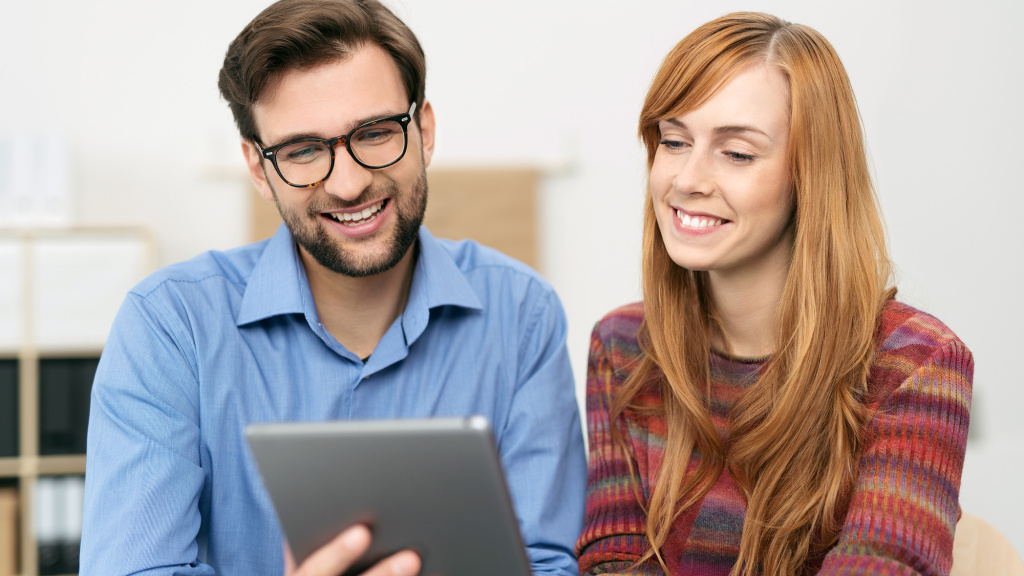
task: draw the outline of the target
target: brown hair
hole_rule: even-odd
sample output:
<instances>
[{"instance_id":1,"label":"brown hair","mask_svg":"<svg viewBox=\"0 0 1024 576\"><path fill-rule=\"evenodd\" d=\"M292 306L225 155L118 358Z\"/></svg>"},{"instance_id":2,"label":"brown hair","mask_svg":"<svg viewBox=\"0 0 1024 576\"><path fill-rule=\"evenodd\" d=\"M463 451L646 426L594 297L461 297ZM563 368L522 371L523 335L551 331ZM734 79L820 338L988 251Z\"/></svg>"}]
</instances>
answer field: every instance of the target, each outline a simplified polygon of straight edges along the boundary
<instances>
[{"instance_id":1,"label":"brown hair","mask_svg":"<svg viewBox=\"0 0 1024 576\"><path fill-rule=\"evenodd\" d=\"M795 190L794 246L786 283L777 310L777 349L731 413L729 446L723 445L711 421L706 404L712 334L722 330L707 290L706 273L684 269L670 259L659 231L650 194L645 203L642 278L645 315L639 336L644 356L612 403L612 418L620 418L625 411L650 412L635 399L648 385L660 386L667 429L665 456L647 506L648 558L659 555L675 517L700 501L727 465L744 491L748 503L738 561L731 574L799 575L836 542L850 494L865 416L862 401L874 348L874 335L883 304L894 295L883 227L867 164L859 115L849 79L833 47L815 30L760 13L733 13L703 25L684 38L665 58L646 96L639 122L639 135L647 149L650 170L659 142L658 122L697 108L746 63L763 62L778 68L788 79L791 102L789 162ZM685 473L694 451L701 455L695 472ZM616 430L619 447L626 448L622 432Z\"/></svg>"},{"instance_id":2,"label":"brown hair","mask_svg":"<svg viewBox=\"0 0 1024 576\"><path fill-rule=\"evenodd\" d=\"M223 97L228 102L241 136L252 141L258 138L252 108L260 99L268 86L287 70L309 68L347 57L355 50L368 43L379 45L391 55L403 80L408 97L421 108L424 97L426 66L423 50L412 31L388 9L377 0L279 0L255 17L229 45L219 77L218 86Z\"/></svg>"}]
</instances>

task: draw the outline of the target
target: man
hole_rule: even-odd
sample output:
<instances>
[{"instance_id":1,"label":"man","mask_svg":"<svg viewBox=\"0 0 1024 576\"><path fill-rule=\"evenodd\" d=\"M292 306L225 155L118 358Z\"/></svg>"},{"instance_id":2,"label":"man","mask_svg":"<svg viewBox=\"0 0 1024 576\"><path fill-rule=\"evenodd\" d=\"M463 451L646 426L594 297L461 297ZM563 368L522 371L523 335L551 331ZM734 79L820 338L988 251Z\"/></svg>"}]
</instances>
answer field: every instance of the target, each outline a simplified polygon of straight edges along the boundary
<instances>
[{"instance_id":1,"label":"man","mask_svg":"<svg viewBox=\"0 0 1024 576\"><path fill-rule=\"evenodd\" d=\"M490 418L528 553L536 573L576 574L572 548L581 526L585 470L582 439L566 351L564 312L550 287L530 269L476 243L441 241L420 226L427 196L425 170L433 153L435 122L432 107L424 97L425 58L414 34L375 0L281 0L256 17L229 46L219 85L235 116L251 178L262 195L276 203L285 223L272 239L226 252L211 252L156 273L132 290L116 319L96 375L89 428L82 575L279 575L286 560L281 531L242 434L250 422L443 416L481 414ZM339 574L369 544L369 531L359 526L349 529L297 569L304 575ZM372 568L375 573L415 574L419 557L404 551Z\"/></svg>"}]
</instances>

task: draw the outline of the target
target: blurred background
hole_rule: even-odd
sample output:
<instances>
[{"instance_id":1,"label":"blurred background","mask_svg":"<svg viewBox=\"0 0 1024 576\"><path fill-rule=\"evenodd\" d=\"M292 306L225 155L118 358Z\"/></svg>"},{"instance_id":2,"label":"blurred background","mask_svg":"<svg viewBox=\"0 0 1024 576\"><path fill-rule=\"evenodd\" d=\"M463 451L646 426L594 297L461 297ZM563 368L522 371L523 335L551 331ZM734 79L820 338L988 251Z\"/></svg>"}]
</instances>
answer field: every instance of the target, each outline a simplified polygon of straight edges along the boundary
<instances>
[{"instance_id":1,"label":"blurred background","mask_svg":"<svg viewBox=\"0 0 1024 576\"><path fill-rule=\"evenodd\" d=\"M1024 377L1017 361L1024 348L1024 255L1024 184L1020 183L1024 154L1024 3L1018 0L817 2L809 0L753 0L746 2L521 0L513 3L460 0L384 0L418 35L428 57L427 96L434 106L439 126L432 171L513 170L536 175L531 217L535 221L536 266L560 293L569 321L569 348L581 397L591 327L606 311L639 298L641 211L645 188L645 157L636 136L636 118L650 80L667 50L697 25L733 10L762 10L818 29L832 42L845 63L859 101L873 170L898 270L900 298L941 318L975 352L975 397L960 505L1001 529L1019 551L1024 551ZM35 139L46 161L35 169L56 195L27 218L6 213L0 184L0 231L39 228L131 229L143 236L145 257L129 254L141 271L249 241L261 200L246 181L237 131L215 85L227 43L268 3L264 0L145 2L118 0L23 2L0 0L0 147L0 183L23 142ZM3 333L30 334L29 321L7 319L0 326L0 351L17 357L19 335L3 340ZM0 309L13 315L35 290L10 288L6 309L0 279ZM51 288L51 299L73 298L75 274ZM111 319L103 307L95 331L103 334ZM24 264L16 255L8 258L10 271ZM81 268L89 255L70 259ZM114 309L125 291L114 293Z\"/></svg>"}]
</instances>

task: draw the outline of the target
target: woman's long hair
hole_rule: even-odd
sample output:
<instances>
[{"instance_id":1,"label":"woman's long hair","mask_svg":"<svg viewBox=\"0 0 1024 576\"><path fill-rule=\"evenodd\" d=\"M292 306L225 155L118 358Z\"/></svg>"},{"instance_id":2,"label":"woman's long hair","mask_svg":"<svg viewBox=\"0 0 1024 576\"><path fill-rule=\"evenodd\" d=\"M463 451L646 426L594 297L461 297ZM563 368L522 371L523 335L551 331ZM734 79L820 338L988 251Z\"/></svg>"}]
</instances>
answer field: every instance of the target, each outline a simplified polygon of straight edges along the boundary
<instances>
[{"instance_id":1,"label":"woman's long hair","mask_svg":"<svg viewBox=\"0 0 1024 576\"><path fill-rule=\"evenodd\" d=\"M638 128L652 167L659 140L658 122L697 108L746 63L763 62L780 69L788 79L791 102L789 161L795 196L795 239L787 281L777 309L777 349L730 414L729 446L724 446L710 419L708 402L712 335L722 330L708 292L706 274L676 266L666 251L649 194L645 206L642 273L645 317L639 335L644 356L612 403L613 422L629 411L639 414L652 411L637 400L648 385L660 386L663 405L654 409L666 418L667 434L664 457L647 504L648 558L659 555L673 522L682 511L700 502L726 465L744 491L748 506L734 575L798 575L837 541L855 472L865 417L862 401L873 353L876 325L884 302L894 295L884 230L867 165L858 110L846 72L832 46L815 30L759 13L734 13L705 24L684 38L665 58L645 99ZM689 475L686 468L693 454L699 454L699 465ZM619 445L630 453L620 432Z\"/></svg>"}]
</instances>

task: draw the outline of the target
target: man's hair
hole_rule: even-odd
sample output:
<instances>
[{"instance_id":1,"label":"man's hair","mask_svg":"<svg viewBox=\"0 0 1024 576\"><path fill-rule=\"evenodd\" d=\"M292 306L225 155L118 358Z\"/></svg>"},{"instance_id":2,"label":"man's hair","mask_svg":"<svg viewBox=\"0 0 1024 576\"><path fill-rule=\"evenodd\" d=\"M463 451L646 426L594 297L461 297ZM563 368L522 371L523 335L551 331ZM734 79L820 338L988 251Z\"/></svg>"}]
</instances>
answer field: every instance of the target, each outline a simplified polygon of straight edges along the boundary
<instances>
[{"instance_id":1,"label":"man's hair","mask_svg":"<svg viewBox=\"0 0 1024 576\"><path fill-rule=\"evenodd\" d=\"M411 103L416 101L418 110L424 100L426 67L423 50L412 31L387 8L376 0L280 0L267 8L254 18L229 45L219 77L218 85L222 96L228 102L241 136L245 139L259 140L252 110L265 94L266 90L285 72L296 69L307 69L349 57L358 49L368 44L378 45L390 54L396 64Z\"/></svg>"}]
</instances>

